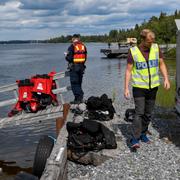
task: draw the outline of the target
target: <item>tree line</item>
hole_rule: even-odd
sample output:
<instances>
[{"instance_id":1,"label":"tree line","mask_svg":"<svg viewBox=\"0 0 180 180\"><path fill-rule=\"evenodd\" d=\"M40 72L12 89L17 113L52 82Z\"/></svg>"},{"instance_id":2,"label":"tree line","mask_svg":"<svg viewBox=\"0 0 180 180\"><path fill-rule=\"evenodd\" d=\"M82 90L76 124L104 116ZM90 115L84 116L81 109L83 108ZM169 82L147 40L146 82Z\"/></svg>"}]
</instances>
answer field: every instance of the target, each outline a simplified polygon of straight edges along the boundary
<instances>
[{"instance_id":1,"label":"tree line","mask_svg":"<svg viewBox=\"0 0 180 180\"><path fill-rule=\"evenodd\" d=\"M160 13L159 17L153 16L147 21L143 20L145 21L140 25L136 24L134 28L128 29L121 29L117 30L115 29L110 31L109 34L99 35L97 35L81 36L82 41L85 42L119 42L126 41L126 38L130 37L134 37L138 39L138 41L140 41L140 37L139 35L141 30L145 28L151 29L156 35L156 41L159 43L176 43L176 34L177 28L175 23L175 19L180 19L180 10L176 10L173 14L169 15L168 15L164 12ZM63 36L62 34L62 36L55 38L54 38L47 40L47 42L52 43L63 43L70 42L70 41L72 37L71 35Z\"/></svg>"}]
</instances>

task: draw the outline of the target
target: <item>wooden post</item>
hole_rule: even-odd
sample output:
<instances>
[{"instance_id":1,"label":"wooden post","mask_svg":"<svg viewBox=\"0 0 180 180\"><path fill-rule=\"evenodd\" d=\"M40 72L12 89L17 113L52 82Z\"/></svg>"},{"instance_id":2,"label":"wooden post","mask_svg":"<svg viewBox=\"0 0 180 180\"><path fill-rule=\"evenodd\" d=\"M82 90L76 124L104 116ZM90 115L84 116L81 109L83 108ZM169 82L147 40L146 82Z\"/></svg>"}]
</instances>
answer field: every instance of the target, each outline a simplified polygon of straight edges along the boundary
<instances>
[{"instance_id":1,"label":"wooden post","mask_svg":"<svg viewBox=\"0 0 180 180\"><path fill-rule=\"evenodd\" d=\"M59 133L59 132L63 126L65 121L66 121L67 117L70 107L70 105L68 104L63 104L63 117L60 117L56 119L56 134L58 137Z\"/></svg>"}]
</instances>

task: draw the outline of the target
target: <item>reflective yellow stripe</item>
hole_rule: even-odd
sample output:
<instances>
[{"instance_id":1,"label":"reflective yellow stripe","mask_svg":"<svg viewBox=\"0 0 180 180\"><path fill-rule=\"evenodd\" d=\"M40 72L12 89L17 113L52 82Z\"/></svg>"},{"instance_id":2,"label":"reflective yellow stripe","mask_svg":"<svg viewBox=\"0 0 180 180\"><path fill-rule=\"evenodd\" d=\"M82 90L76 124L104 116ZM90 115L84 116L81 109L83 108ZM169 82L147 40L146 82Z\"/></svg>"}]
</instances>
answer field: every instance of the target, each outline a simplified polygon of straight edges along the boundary
<instances>
[{"instance_id":1,"label":"reflective yellow stripe","mask_svg":"<svg viewBox=\"0 0 180 180\"><path fill-rule=\"evenodd\" d=\"M77 46L75 46L78 51L79 49L79 47Z\"/></svg>"},{"instance_id":2,"label":"reflective yellow stripe","mask_svg":"<svg viewBox=\"0 0 180 180\"><path fill-rule=\"evenodd\" d=\"M83 58L81 59L74 59L75 64L76 63L81 62L85 62L85 59Z\"/></svg>"},{"instance_id":3,"label":"reflective yellow stripe","mask_svg":"<svg viewBox=\"0 0 180 180\"><path fill-rule=\"evenodd\" d=\"M134 74L132 75L134 78L138 78L149 79L149 76L142 75L140 74ZM151 75L152 78L154 78L159 75L157 74L159 73Z\"/></svg>"},{"instance_id":4,"label":"reflective yellow stripe","mask_svg":"<svg viewBox=\"0 0 180 180\"><path fill-rule=\"evenodd\" d=\"M86 50L85 49L85 48L82 44L82 51Z\"/></svg>"},{"instance_id":5,"label":"reflective yellow stripe","mask_svg":"<svg viewBox=\"0 0 180 180\"><path fill-rule=\"evenodd\" d=\"M146 82L133 82L132 85L144 86L148 86L150 85ZM151 84L153 85L157 85L158 86L160 82L159 80L155 81Z\"/></svg>"}]
</instances>

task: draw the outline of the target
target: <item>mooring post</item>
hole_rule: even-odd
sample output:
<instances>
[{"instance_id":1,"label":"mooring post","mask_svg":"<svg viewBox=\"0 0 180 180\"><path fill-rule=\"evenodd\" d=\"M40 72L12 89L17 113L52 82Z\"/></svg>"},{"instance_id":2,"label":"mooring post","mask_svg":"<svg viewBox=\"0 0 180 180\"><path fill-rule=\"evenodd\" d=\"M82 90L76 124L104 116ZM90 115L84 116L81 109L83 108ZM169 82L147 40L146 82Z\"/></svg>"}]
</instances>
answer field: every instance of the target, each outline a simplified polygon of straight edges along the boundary
<instances>
[{"instance_id":1,"label":"mooring post","mask_svg":"<svg viewBox=\"0 0 180 180\"><path fill-rule=\"evenodd\" d=\"M63 126L65 121L66 121L69 110L70 109L70 105L68 104L63 104L63 116L56 119L56 134L58 137L59 132Z\"/></svg>"},{"instance_id":2,"label":"mooring post","mask_svg":"<svg viewBox=\"0 0 180 180\"><path fill-rule=\"evenodd\" d=\"M177 33L176 52L176 103L175 107L178 114L180 115L180 19L177 19L176 21L175 19L178 30Z\"/></svg>"}]
</instances>

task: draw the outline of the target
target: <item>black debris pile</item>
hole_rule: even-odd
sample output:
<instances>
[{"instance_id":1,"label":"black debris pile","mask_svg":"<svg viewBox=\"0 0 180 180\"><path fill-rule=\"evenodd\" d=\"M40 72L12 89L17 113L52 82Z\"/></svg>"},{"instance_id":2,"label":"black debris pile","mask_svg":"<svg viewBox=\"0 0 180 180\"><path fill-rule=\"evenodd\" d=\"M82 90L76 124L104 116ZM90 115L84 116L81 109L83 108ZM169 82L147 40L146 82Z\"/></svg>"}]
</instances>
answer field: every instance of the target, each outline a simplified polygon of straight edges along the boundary
<instances>
[{"instance_id":1,"label":"black debris pile","mask_svg":"<svg viewBox=\"0 0 180 180\"><path fill-rule=\"evenodd\" d=\"M104 94L100 97L96 97L92 96L89 98L88 99L86 103L88 112L88 118L93 120L106 121L113 119L115 111L114 106L113 108L112 100L105 94Z\"/></svg>"},{"instance_id":2,"label":"black debris pile","mask_svg":"<svg viewBox=\"0 0 180 180\"><path fill-rule=\"evenodd\" d=\"M128 122L133 122L133 121L135 117L135 109L127 109L125 113L125 119L124 120Z\"/></svg>"},{"instance_id":3,"label":"black debris pile","mask_svg":"<svg viewBox=\"0 0 180 180\"><path fill-rule=\"evenodd\" d=\"M82 122L78 123L69 122L67 123L68 139L68 159L77 162L81 158L91 151L99 151L103 149L115 149L117 148L116 139L114 133L102 124L96 121L92 121L87 119ZM83 161L79 163L83 163Z\"/></svg>"}]
</instances>

